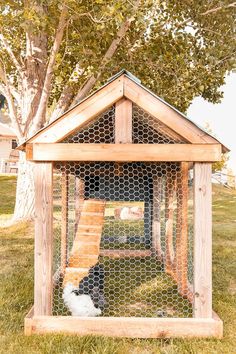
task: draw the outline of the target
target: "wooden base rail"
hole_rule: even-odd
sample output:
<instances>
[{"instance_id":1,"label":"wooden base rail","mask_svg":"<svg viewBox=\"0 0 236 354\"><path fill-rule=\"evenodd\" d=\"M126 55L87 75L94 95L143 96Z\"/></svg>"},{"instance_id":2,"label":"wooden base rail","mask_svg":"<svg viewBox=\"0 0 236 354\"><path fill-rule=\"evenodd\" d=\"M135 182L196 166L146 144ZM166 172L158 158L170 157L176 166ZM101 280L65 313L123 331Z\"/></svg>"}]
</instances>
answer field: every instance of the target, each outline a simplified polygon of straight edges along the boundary
<instances>
[{"instance_id":1,"label":"wooden base rail","mask_svg":"<svg viewBox=\"0 0 236 354\"><path fill-rule=\"evenodd\" d=\"M76 335L100 335L116 337L137 338L175 338L182 337L186 338L199 337L212 337L221 338L223 334L223 324L219 317L214 312L212 318L207 319L195 318L157 318L123 317L100 317L92 318L86 317L58 316L34 316L32 308L25 319L25 335L37 334L58 333Z\"/></svg>"}]
</instances>

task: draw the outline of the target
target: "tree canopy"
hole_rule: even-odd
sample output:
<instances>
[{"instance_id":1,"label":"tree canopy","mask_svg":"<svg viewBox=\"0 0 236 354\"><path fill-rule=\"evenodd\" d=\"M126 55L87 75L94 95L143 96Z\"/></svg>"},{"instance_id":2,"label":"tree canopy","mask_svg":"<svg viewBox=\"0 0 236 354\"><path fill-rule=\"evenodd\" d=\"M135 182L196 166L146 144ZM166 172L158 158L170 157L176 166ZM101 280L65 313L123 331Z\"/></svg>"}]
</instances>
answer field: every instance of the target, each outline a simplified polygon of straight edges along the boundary
<instances>
[{"instance_id":1,"label":"tree canopy","mask_svg":"<svg viewBox=\"0 0 236 354\"><path fill-rule=\"evenodd\" d=\"M147 86L160 96L181 110L186 111L193 98L200 95L211 102L219 102L222 96L219 88L224 82L225 75L235 67L235 58L236 46L234 21L236 8L236 2L225 0L186 0L182 1L168 0L164 2L152 0L125 0L113 1L95 0L91 1L81 0L67 0L63 1L49 0L0 0L0 93L6 97L10 119L19 139L22 140L41 128L49 120L54 119L119 70L125 68L141 79L143 84Z\"/></svg>"}]
</instances>

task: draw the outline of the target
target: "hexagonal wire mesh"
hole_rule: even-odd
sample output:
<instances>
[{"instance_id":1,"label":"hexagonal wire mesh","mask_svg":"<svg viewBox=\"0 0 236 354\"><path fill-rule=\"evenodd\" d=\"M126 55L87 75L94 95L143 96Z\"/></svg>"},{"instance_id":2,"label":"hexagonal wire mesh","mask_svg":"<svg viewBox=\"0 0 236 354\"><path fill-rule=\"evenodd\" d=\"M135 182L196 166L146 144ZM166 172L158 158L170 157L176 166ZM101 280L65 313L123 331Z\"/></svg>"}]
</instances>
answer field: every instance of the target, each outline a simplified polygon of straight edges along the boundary
<instances>
[{"instance_id":1,"label":"hexagonal wire mesh","mask_svg":"<svg viewBox=\"0 0 236 354\"><path fill-rule=\"evenodd\" d=\"M174 317L192 317L191 288L193 273L193 213L192 190L192 174L186 165L179 163L118 163L112 162L82 163L73 162L55 164L54 184L54 290L53 311L54 315L103 316ZM183 143L174 132L164 130L164 126L138 107L133 106L133 143ZM79 132L67 138L64 142L95 143L114 143L114 107L112 107Z\"/></svg>"}]
</instances>

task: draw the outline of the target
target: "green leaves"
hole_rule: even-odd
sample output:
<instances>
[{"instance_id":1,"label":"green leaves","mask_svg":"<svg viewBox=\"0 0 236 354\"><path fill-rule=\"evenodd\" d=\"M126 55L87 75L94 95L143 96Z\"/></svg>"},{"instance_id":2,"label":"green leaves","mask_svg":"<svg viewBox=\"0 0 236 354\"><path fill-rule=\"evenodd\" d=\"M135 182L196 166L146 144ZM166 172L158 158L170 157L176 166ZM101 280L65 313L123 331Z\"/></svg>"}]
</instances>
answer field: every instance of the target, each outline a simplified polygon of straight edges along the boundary
<instances>
[{"instance_id":1,"label":"green leaves","mask_svg":"<svg viewBox=\"0 0 236 354\"><path fill-rule=\"evenodd\" d=\"M100 80L96 85L100 85L122 68L125 68L141 79L143 83L159 95L185 112L193 98L199 95L212 102L218 102L222 95L218 88L223 84L225 74L236 67L235 61L236 43L234 31L235 8L225 8L229 1L214 0L210 3L203 0L167 1L142 0L137 14L129 29L111 60L107 63ZM128 16L132 15L134 0L130 1L121 0L115 1L95 0L91 1L81 0L65 0L69 13L68 22L62 44L56 58L56 62L54 70L54 80L49 101L49 106L59 98L62 91L68 82L73 83L74 94L80 90L91 75L95 75L99 72L104 55L112 42L116 38L118 29ZM26 38L30 33L39 38L36 50L41 52L43 35L45 40L48 56L51 49L63 1L49 0L4 1L0 0L0 24L3 32L17 58L25 64L28 71L26 52ZM9 57L4 49L0 46L0 58L4 62L9 80L13 80L17 88L20 83L19 77ZM220 8L216 12L203 14L212 8Z\"/></svg>"}]
</instances>

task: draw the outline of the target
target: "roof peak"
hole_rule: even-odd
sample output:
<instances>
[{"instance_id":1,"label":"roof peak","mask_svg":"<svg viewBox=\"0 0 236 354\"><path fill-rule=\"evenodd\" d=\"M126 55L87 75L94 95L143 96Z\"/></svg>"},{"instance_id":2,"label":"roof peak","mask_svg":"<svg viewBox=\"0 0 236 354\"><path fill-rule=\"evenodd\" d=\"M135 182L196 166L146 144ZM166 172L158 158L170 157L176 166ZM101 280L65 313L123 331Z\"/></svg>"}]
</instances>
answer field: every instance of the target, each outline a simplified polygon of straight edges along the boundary
<instances>
[{"instance_id":1,"label":"roof peak","mask_svg":"<svg viewBox=\"0 0 236 354\"><path fill-rule=\"evenodd\" d=\"M125 75L130 78L134 81L140 84L141 82L141 80L134 75L132 73L125 69L121 69L119 72L110 77L107 81L107 83L108 83L114 80L120 76L123 75Z\"/></svg>"}]
</instances>

